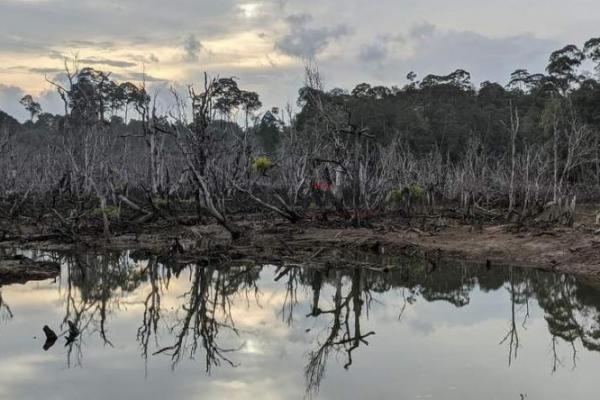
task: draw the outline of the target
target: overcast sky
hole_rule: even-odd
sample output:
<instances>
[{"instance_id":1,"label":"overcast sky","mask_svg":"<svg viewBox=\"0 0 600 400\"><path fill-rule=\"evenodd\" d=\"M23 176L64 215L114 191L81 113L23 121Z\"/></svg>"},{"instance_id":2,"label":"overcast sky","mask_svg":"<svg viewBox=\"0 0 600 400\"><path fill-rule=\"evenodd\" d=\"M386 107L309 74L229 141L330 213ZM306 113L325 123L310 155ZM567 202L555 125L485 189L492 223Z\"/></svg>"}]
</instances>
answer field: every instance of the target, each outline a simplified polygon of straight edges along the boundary
<instances>
[{"instance_id":1,"label":"overcast sky","mask_svg":"<svg viewBox=\"0 0 600 400\"><path fill-rule=\"evenodd\" d=\"M65 56L77 55L82 65L109 71L119 80L137 80L145 73L154 90L163 90L166 97L170 85L185 85L199 82L203 72L237 77L242 88L259 92L266 107L281 106L288 102L295 102L297 91L303 82L303 59L316 58L327 87L352 88L355 84L366 81L373 84L404 85L407 72L414 70L421 77L429 73L445 74L460 67L470 71L476 83L486 80L505 82L510 73L519 67L541 73L550 52L569 43L580 45L590 37L600 36L600 1L592 0L326 0L0 0L0 108L23 119L26 115L17 101L26 92L38 97L47 111L58 112L60 108L44 77L53 78L60 72Z\"/></svg>"}]
</instances>

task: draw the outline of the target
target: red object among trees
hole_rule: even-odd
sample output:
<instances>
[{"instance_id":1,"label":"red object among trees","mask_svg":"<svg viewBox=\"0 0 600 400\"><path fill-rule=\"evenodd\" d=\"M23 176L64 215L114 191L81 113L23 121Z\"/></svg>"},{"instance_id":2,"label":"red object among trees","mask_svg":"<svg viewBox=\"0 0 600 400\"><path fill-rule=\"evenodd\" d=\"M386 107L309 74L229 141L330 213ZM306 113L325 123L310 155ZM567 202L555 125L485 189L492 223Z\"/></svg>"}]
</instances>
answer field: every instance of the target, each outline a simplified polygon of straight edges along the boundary
<instances>
[{"instance_id":1,"label":"red object among trees","mask_svg":"<svg viewBox=\"0 0 600 400\"><path fill-rule=\"evenodd\" d=\"M312 187L313 187L314 190L323 191L330 191L332 187L332 185L326 182L316 182L318 183L314 183Z\"/></svg>"}]
</instances>

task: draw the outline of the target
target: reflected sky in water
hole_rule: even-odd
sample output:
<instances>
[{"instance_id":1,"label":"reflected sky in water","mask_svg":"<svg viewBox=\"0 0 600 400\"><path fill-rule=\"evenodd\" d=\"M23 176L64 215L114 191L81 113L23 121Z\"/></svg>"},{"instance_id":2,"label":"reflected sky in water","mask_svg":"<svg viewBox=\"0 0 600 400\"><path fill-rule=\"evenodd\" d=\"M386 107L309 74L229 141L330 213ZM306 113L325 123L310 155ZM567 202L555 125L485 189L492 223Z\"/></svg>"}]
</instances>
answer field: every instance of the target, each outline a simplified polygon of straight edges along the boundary
<instances>
[{"instance_id":1,"label":"reflected sky in water","mask_svg":"<svg viewBox=\"0 0 600 400\"><path fill-rule=\"evenodd\" d=\"M597 372L600 368L600 283L572 277L514 268L430 264L417 261L395 261L391 272L337 268L324 269L271 267L166 266L150 256L138 258L125 254L44 255L59 260L63 266L59 280L0 287L0 398L5 399L198 399L297 399L304 398L335 399L541 399L594 398L598 393ZM69 320L82 332L70 346L62 336L47 352L42 349L45 339L42 328L46 324L59 333L67 332Z\"/></svg>"}]
</instances>

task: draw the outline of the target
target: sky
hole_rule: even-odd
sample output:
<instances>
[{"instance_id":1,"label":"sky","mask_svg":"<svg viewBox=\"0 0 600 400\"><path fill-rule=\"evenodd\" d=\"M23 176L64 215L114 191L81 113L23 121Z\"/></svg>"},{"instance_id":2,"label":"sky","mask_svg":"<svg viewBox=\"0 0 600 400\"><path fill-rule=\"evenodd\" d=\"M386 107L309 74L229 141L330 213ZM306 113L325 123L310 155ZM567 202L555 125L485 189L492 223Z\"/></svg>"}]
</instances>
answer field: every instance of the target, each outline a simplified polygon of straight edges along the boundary
<instances>
[{"instance_id":1,"label":"sky","mask_svg":"<svg viewBox=\"0 0 600 400\"><path fill-rule=\"evenodd\" d=\"M258 91L266 108L295 103L298 89L303 85L304 64L308 58L317 62L326 88L340 87L350 89L360 82L403 86L408 72L415 71L420 78L430 73L446 74L458 68L469 70L475 84L487 80L505 83L511 72L518 68L526 68L533 72L542 72L552 51L571 43L581 46L588 38L600 36L600 3L596 0L397 0L57 0L0 0L0 108L22 120L28 115L17 102L25 94L32 94L48 112L61 112L59 100L46 79L55 79L64 68L65 57L78 59L79 65L112 72L113 79L139 82L144 75L148 86L162 97L169 97L169 87L183 88L201 84L203 74L237 77L241 89Z\"/></svg>"}]
</instances>

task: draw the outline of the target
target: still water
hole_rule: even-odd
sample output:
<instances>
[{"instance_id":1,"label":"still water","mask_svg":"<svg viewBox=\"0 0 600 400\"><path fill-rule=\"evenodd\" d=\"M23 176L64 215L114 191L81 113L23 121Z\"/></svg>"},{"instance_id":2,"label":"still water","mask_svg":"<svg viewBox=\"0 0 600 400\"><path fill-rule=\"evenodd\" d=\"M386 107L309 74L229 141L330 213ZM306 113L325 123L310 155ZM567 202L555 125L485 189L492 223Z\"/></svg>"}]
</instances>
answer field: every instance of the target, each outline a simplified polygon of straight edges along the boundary
<instances>
[{"instance_id":1,"label":"still water","mask_svg":"<svg viewBox=\"0 0 600 400\"><path fill-rule=\"evenodd\" d=\"M593 399L600 393L600 283L570 276L504 267L470 267L458 264L433 266L415 261L398 261L390 272L334 267L319 271L313 268L194 266L166 266L150 256L135 257L128 252L117 254L30 254L61 261L62 273L56 280L0 287L0 399L293 399ZM63 335L45 352L44 324ZM80 333L68 343L69 320Z\"/></svg>"}]
</instances>

